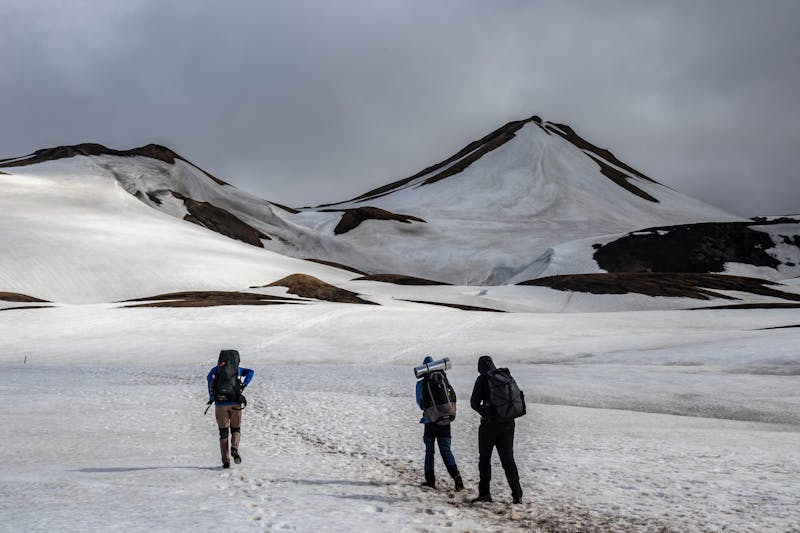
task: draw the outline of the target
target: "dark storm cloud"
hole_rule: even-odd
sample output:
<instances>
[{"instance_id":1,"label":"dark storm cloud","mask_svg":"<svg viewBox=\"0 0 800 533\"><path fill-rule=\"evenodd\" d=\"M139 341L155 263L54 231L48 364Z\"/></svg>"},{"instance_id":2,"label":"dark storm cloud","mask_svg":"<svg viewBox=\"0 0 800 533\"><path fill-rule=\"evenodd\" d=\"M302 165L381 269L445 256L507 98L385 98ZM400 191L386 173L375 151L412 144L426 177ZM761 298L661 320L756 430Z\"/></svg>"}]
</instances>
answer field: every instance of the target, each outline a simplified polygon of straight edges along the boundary
<instances>
[{"instance_id":1,"label":"dark storm cloud","mask_svg":"<svg viewBox=\"0 0 800 533\"><path fill-rule=\"evenodd\" d=\"M745 215L800 212L800 182L794 155L800 145L799 99L800 2L701 2L413 2L409 1L283 2L239 1L222 3L192 0L112 2L41 2L0 0L0 88L0 158L18 155L49 146L95 140L119 149L156 141L169 146L197 164L250 192L277 202L298 205L341 200L412 173L443 158L502 123L537 113L549 120L569 123L585 136L673 188Z\"/></svg>"}]
</instances>

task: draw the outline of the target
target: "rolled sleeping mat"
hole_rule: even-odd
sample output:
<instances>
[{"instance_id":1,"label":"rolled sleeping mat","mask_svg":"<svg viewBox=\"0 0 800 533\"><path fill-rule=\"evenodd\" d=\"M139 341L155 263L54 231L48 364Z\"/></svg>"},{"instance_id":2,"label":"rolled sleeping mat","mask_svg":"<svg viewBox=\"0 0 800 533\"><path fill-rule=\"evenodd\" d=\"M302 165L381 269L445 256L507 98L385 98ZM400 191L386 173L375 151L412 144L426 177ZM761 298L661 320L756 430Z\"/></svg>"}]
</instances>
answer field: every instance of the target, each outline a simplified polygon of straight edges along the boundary
<instances>
[{"instance_id":1,"label":"rolled sleeping mat","mask_svg":"<svg viewBox=\"0 0 800 533\"><path fill-rule=\"evenodd\" d=\"M430 372L447 370L451 368L451 363L450 358L446 357L439 360L433 361L429 363L418 366L414 368L414 372L417 379L422 377Z\"/></svg>"}]
</instances>

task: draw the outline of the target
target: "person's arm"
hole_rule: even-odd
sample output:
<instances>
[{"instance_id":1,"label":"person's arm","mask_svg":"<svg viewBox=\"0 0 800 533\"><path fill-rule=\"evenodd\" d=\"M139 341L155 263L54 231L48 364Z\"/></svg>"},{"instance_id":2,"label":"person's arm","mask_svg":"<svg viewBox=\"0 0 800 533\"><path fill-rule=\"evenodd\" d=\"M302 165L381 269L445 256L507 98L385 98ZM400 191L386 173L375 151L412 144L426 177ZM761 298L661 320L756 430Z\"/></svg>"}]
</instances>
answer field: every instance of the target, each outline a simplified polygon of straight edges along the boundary
<instances>
[{"instance_id":1,"label":"person's arm","mask_svg":"<svg viewBox=\"0 0 800 533\"><path fill-rule=\"evenodd\" d=\"M254 370L242 367L239 367L240 376L245 376L242 385L242 390L244 390L250 382L254 375Z\"/></svg>"},{"instance_id":2,"label":"person's arm","mask_svg":"<svg viewBox=\"0 0 800 533\"><path fill-rule=\"evenodd\" d=\"M483 375L479 375L475 382L471 396L470 401L471 408L477 412L483 417L485 416L484 413L486 409L482 404L483 400L483 382L485 378Z\"/></svg>"},{"instance_id":3,"label":"person's arm","mask_svg":"<svg viewBox=\"0 0 800 533\"><path fill-rule=\"evenodd\" d=\"M423 380L419 380L416 384L416 401L419 408L424 411L422 400L422 386Z\"/></svg>"},{"instance_id":4,"label":"person's arm","mask_svg":"<svg viewBox=\"0 0 800 533\"><path fill-rule=\"evenodd\" d=\"M213 392L212 391L213 381L216 377L217 365L210 370L207 376L208 392L210 401L214 400Z\"/></svg>"}]
</instances>

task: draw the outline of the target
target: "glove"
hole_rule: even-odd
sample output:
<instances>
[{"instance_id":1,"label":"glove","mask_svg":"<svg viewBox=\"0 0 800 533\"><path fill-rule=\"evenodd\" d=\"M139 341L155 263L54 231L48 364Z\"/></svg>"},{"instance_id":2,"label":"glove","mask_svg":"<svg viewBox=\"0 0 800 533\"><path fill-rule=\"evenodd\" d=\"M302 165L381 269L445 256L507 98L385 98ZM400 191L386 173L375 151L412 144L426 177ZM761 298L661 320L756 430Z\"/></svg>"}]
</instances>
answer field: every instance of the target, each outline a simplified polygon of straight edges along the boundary
<instances>
[{"instance_id":1,"label":"glove","mask_svg":"<svg viewBox=\"0 0 800 533\"><path fill-rule=\"evenodd\" d=\"M213 396L209 396L209 400L207 404L208 405L212 404L214 402L214 398Z\"/></svg>"}]
</instances>

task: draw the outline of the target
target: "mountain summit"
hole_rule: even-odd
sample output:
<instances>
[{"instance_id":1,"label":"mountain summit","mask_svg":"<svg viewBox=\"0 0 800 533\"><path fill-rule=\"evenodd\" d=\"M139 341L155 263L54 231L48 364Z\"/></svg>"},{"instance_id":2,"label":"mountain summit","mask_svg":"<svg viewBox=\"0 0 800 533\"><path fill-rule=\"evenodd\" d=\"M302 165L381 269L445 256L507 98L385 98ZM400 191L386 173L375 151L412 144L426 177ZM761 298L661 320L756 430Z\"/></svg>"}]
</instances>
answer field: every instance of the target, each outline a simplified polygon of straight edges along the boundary
<instances>
[{"instance_id":1,"label":"mountain summit","mask_svg":"<svg viewBox=\"0 0 800 533\"><path fill-rule=\"evenodd\" d=\"M506 124L463 148L453 155L409 177L378 187L345 202L296 209L275 204L248 194L211 175L164 146L152 145L121 151L90 143L46 149L23 157L1 160L0 166L16 174L46 175L63 187L69 186L68 176L80 175L125 191L153 209L236 240L288 256L342 265L369 274L400 274L462 285L501 285L522 272L549 249L567 241L634 231L642 228L701 222L742 220L736 216L672 190L616 158L611 152L592 144L566 125L548 122L535 116ZM97 189L105 194L115 189L106 186Z\"/></svg>"}]
</instances>

